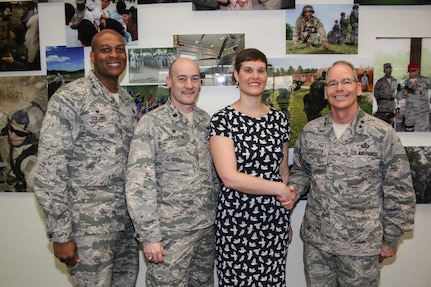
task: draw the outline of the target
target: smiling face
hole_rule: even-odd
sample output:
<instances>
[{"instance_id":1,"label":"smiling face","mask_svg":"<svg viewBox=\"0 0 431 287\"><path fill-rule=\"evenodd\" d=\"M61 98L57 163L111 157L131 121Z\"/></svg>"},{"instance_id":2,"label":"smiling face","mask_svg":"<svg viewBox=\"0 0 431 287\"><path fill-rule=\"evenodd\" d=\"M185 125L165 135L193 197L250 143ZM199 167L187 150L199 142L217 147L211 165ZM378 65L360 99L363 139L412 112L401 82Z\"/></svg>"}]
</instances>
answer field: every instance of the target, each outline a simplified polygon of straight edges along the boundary
<instances>
[{"instance_id":1,"label":"smiling face","mask_svg":"<svg viewBox=\"0 0 431 287\"><path fill-rule=\"evenodd\" d=\"M350 111L356 113L358 107L357 98L362 92L361 83L357 81L357 77L355 77L354 70L347 64L342 63L338 63L330 68L327 74L326 80L327 84L325 88L325 97L330 104L333 111Z\"/></svg>"},{"instance_id":2,"label":"smiling face","mask_svg":"<svg viewBox=\"0 0 431 287\"><path fill-rule=\"evenodd\" d=\"M171 101L174 105L180 112L187 113L192 111L194 106L195 100L198 95L200 91L201 86L201 82L199 66L193 60L185 58L179 58L172 63L170 70L169 75L166 79L166 83L170 89L170 97Z\"/></svg>"},{"instance_id":3,"label":"smiling face","mask_svg":"<svg viewBox=\"0 0 431 287\"><path fill-rule=\"evenodd\" d=\"M124 40L119 33L112 30L106 29L96 34L93 39L92 48L90 55L91 60L94 66L94 72L99 79L104 83L107 81L117 81L119 77L124 70L126 66L127 57Z\"/></svg>"},{"instance_id":4,"label":"smiling face","mask_svg":"<svg viewBox=\"0 0 431 287\"><path fill-rule=\"evenodd\" d=\"M239 71L235 70L234 75L235 79L238 81L241 94L253 96L260 96L263 92L265 88L268 76L267 71L266 64L259 60L255 61L246 61L242 62Z\"/></svg>"}]
</instances>

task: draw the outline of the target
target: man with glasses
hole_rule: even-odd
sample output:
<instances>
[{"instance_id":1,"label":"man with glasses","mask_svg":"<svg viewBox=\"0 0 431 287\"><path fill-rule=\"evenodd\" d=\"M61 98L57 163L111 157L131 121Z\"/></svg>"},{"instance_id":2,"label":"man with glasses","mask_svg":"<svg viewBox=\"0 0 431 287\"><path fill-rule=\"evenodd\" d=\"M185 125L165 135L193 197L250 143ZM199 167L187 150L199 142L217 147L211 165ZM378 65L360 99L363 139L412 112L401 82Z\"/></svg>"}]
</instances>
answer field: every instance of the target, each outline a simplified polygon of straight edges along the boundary
<instances>
[{"instance_id":1,"label":"man with glasses","mask_svg":"<svg viewBox=\"0 0 431 287\"><path fill-rule=\"evenodd\" d=\"M300 233L304 242L304 261L307 286L358 286L377 287L379 280L379 264L383 259L395 256L399 239L405 232L413 229L415 197L408 161L404 148L394 129L388 124L366 113L359 107L357 98L362 91L355 69L351 63L337 60L328 70L326 78L325 96L331 107L330 113L306 124L296 143L292 168L288 184L294 188L298 198L309 190L307 205Z\"/></svg>"},{"instance_id":2,"label":"man with glasses","mask_svg":"<svg viewBox=\"0 0 431 287\"><path fill-rule=\"evenodd\" d=\"M0 168L1 172L0 183L0 191L19 192L32 192L34 187L34 175L37 157L38 140L44 114L39 105L33 102L26 102L17 104L10 118L7 123L4 133L0 138Z\"/></svg>"}]
</instances>

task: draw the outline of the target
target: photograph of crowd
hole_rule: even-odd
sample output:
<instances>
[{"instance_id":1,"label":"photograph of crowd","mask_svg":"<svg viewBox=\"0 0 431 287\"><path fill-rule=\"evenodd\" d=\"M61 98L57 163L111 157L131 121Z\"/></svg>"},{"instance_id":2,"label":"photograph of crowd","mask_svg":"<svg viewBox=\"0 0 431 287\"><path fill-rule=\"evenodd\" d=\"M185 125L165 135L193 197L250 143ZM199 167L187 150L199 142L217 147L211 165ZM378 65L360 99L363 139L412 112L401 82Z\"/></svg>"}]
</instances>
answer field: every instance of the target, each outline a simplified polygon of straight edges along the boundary
<instances>
[{"instance_id":1,"label":"photograph of crowd","mask_svg":"<svg viewBox=\"0 0 431 287\"><path fill-rule=\"evenodd\" d=\"M121 34L125 40L127 45L138 45L138 8L137 3L129 1L93 0L64 0L66 39L66 47L78 47L82 46L86 47L91 45L91 40L95 34L104 29L111 29L115 30Z\"/></svg>"}]
</instances>

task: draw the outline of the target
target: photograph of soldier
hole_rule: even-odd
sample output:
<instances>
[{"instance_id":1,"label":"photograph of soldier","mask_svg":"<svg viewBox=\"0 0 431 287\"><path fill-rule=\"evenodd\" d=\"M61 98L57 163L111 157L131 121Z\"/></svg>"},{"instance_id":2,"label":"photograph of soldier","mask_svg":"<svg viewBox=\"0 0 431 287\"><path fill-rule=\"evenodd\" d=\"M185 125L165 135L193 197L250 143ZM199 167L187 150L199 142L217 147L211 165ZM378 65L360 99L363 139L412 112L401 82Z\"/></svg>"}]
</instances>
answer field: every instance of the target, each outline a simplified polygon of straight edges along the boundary
<instances>
[{"instance_id":1,"label":"photograph of soldier","mask_svg":"<svg viewBox=\"0 0 431 287\"><path fill-rule=\"evenodd\" d=\"M26 102L17 104L8 121L6 134L0 134L0 168L1 172L0 177L0 192L34 192L34 176L37 159L37 152L39 136L44 113L39 105L34 102Z\"/></svg>"},{"instance_id":2,"label":"photograph of soldier","mask_svg":"<svg viewBox=\"0 0 431 287\"><path fill-rule=\"evenodd\" d=\"M71 47L69 48L65 46L46 46L46 63L48 87L48 99L50 99L57 89L64 84L84 76L84 51L83 47Z\"/></svg>"},{"instance_id":3,"label":"photograph of soldier","mask_svg":"<svg viewBox=\"0 0 431 287\"><path fill-rule=\"evenodd\" d=\"M416 203L431 203L431 146L406 146L405 148L410 165L411 173L412 178L416 196Z\"/></svg>"},{"instance_id":4,"label":"photograph of soldier","mask_svg":"<svg viewBox=\"0 0 431 287\"><path fill-rule=\"evenodd\" d=\"M138 45L138 3L134 1L121 1L99 0L64 0L65 8L65 20L66 42L66 47L73 47L90 46L92 38L96 33L106 28L113 29L120 33L123 37L127 45ZM94 26L83 28L84 24ZM111 22L113 21L117 22L121 25ZM92 29L92 33L88 32ZM87 20L81 23L82 20Z\"/></svg>"},{"instance_id":5,"label":"photograph of soldier","mask_svg":"<svg viewBox=\"0 0 431 287\"><path fill-rule=\"evenodd\" d=\"M0 71L16 71L41 70L40 56L39 31L37 1L33 0L29 1L20 1L0 2Z\"/></svg>"},{"instance_id":6,"label":"photograph of soldier","mask_svg":"<svg viewBox=\"0 0 431 287\"><path fill-rule=\"evenodd\" d=\"M354 3L362 5L430 5L431 1L429 0L354 0Z\"/></svg>"},{"instance_id":7,"label":"photograph of soldier","mask_svg":"<svg viewBox=\"0 0 431 287\"><path fill-rule=\"evenodd\" d=\"M397 79L392 76L392 67L391 63L384 63L383 66L384 76L377 80L374 86L374 97L376 101L377 106L377 110L374 112L374 116L379 118L383 120L392 125L394 125L394 121L396 109L396 105L395 98L397 90Z\"/></svg>"},{"instance_id":8,"label":"photograph of soldier","mask_svg":"<svg viewBox=\"0 0 431 287\"><path fill-rule=\"evenodd\" d=\"M385 74L384 67L384 63L390 63L392 68L391 76L397 80L397 87L395 97L395 116L393 120L393 126L397 132L405 132L409 131L422 132L429 132L429 120L431 88L428 81L431 77L431 68L429 64L431 61L431 54L422 51L431 51L431 38L382 38L378 37L375 43L375 61L374 65L376 74L379 75Z\"/></svg>"},{"instance_id":9,"label":"photograph of soldier","mask_svg":"<svg viewBox=\"0 0 431 287\"><path fill-rule=\"evenodd\" d=\"M328 113L329 107L324 96L324 88L326 84L326 72L328 67L339 57L329 55L325 57L318 57L305 59L281 58L268 58L268 78L266 87L261 99L268 105L289 115L291 122L291 137L289 144L293 146L299 134L306 123ZM356 59L354 63L357 68L358 78L366 71L373 76L373 59L367 58ZM364 91L358 99L359 104L367 113L372 114L373 100L372 91Z\"/></svg>"},{"instance_id":10,"label":"photograph of soldier","mask_svg":"<svg viewBox=\"0 0 431 287\"><path fill-rule=\"evenodd\" d=\"M357 36L354 34L358 32L357 27L358 17L346 17L346 13L351 13L352 6L346 4L336 5L317 4L315 5L296 5L294 10L286 10L286 54L358 54L358 49ZM358 16L358 14L353 15Z\"/></svg>"},{"instance_id":11,"label":"photograph of soldier","mask_svg":"<svg viewBox=\"0 0 431 287\"><path fill-rule=\"evenodd\" d=\"M352 30L352 43L353 45L357 45L358 44L358 40L359 14L359 6L355 4L352 8L352 10L349 17L349 22L351 26Z\"/></svg>"},{"instance_id":12,"label":"photograph of soldier","mask_svg":"<svg viewBox=\"0 0 431 287\"><path fill-rule=\"evenodd\" d=\"M429 104L430 102L429 95L429 90L431 87L431 82L430 78L420 75L420 68L419 64L413 62L408 65L407 70L409 77L403 83L396 95L397 99L400 100L405 99L405 103L404 128L406 132L430 132L430 120L429 116L430 110Z\"/></svg>"},{"instance_id":13,"label":"photograph of soldier","mask_svg":"<svg viewBox=\"0 0 431 287\"><path fill-rule=\"evenodd\" d=\"M19 77L0 77L0 192L29 192L33 191L34 182L33 180L38 140L41 124L48 101L47 97L46 76L35 76Z\"/></svg>"},{"instance_id":14,"label":"photograph of soldier","mask_svg":"<svg viewBox=\"0 0 431 287\"><path fill-rule=\"evenodd\" d=\"M324 48L329 48L329 44L327 40L325 28L321 22L317 17L313 16L314 10L311 5L305 5L302 10L301 15L297 19L295 24L295 28L293 34L293 44L292 49L298 49L298 42L300 41L308 47L317 47L321 45ZM318 37L320 37L320 44L318 38Z\"/></svg>"}]
</instances>

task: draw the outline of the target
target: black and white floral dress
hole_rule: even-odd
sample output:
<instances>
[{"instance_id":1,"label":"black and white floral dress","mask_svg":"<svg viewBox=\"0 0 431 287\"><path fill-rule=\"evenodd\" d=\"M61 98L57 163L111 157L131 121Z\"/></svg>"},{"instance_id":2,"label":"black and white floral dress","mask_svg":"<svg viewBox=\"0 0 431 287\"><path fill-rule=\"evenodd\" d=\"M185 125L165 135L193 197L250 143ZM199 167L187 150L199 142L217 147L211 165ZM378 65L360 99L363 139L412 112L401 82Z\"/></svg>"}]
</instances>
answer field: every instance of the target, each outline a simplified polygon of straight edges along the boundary
<instances>
[{"instance_id":1,"label":"black and white floral dress","mask_svg":"<svg viewBox=\"0 0 431 287\"><path fill-rule=\"evenodd\" d=\"M263 196L251 195L227 188L223 184L217 208L216 223L216 263L218 279L218 286L248 286L269 286L273 287L285 286L285 271L290 223L290 214L280 204L274 196ZM279 170L280 163L283 158L283 144L290 139L290 122L286 115L271 108L268 114L259 118L253 118L243 114L228 106L212 115L210 136L223 136L231 138L234 142L238 171L258 177L274 181L282 181Z\"/></svg>"}]
</instances>

